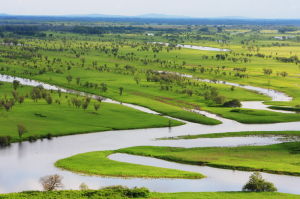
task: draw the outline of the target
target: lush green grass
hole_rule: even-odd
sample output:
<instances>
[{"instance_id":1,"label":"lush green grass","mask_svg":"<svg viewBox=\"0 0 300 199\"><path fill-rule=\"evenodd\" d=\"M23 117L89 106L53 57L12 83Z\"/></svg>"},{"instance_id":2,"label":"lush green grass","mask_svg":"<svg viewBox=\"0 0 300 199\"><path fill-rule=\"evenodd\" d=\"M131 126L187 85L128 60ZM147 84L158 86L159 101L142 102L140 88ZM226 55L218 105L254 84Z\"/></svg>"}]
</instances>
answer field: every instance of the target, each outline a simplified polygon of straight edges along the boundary
<instances>
[{"instance_id":1,"label":"lush green grass","mask_svg":"<svg viewBox=\"0 0 300 199\"><path fill-rule=\"evenodd\" d=\"M127 163L120 162L108 159L107 157L115 152L111 151L103 151L101 152L93 152L76 155L65 159L60 160L55 163L56 166L61 168L77 172L93 175L109 176L124 177L135 177L158 178L187 178L192 179L203 178L204 176L198 173L182 171L179 170L162 168L149 166L145 166Z\"/></svg>"},{"instance_id":2,"label":"lush green grass","mask_svg":"<svg viewBox=\"0 0 300 199\"><path fill-rule=\"evenodd\" d=\"M283 113L270 111L262 110L247 109L237 108L229 108L209 107L205 108L205 109L211 112L213 112L225 118L231 119L239 122L248 124L267 123L271 123L290 122L299 121L300 119L300 114L288 113Z\"/></svg>"},{"instance_id":3,"label":"lush green grass","mask_svg":"<svg viewBox=\"0 0 300 199\"><path fill-rule=\"evenodd\" d=\"M287 194L279 193L256 193L234 192L201 192L197 193L152 193L146 198L153 199L299 199L300 195ZM129 198L120 193L116 191L104 190L88 190L86 191L64 191L42 192L27 192L7 194L1 194L0 197L2 199L119 199L121 198L126 199Z\"/></svg>"},{"instance_id":4,"label":"lush green grass","mask_svg":"<svg viewBox=\"0 0 300 199\"><path fill-rule=\"evenodd\" d=\"M184 88L192 89L194 92L204 90L191 84L183 87L172 84L173 90L166 91L160 89L159 83L147 82L144 72L148 69L174 71L191 74L204 78L224 80L248 84L255 84L264 87L271 87L267 83L266 77L262 73L262 68L270 65L279 70L279 64L271 59L264 60L256 57L252 57L253 61L248 63L243 63L249 72L251 78L237 78L232 75L223 76L218 73L213 72L201 74L199 72L199 64L205 68L215 70L215 66L226 65L224 71L227 74L232 71L234 67L240 67L241 63L233 63L227 60L221 62L214 59L203 59L202 56L205 55L214 57L218 52L200 51L188 49L175 50L167 51L165 47L160 53L154 53L150 51L139 51L139 47L146 44L137 43L137 47L133 47L129 44L120 46L118 56L125 56L129 53L133 53L136 59L129 60L113 57L106 53L102 53L94 50L93 47L98 46L103 46L110 47L112 42L104 41L96 42L96 37L90 36L90 41L86 41L83 36L71 34L66 34L67 43L76 49L80 50L83 41L87 43L85 55L86 65L82 68L80 58L75 58L74 53L67 51L58 53L47 49L57 49L57 45L64 46L64 42L58 36L46 42L37 39L24 42L44 49L39 51L50 60L58 57L63 60L62 63L53 63L52 68L62 70L63 74L59 74L52 71L28 77L79 90L103 95L126 102L133 103L148 107L164 114L195 122L207 124L218 124L218 121L192 113L183 109L199 107L204 108L211 103L198 95L189 96L180 92ZM269 100L270 98L243 89L237 88L233 91L230 90L230 86L207 83L208 86L216 87L221 95L225 96L229 99L252 100ZM114 72L114 64L119 64L118 68L122 68L126 65L132 65L138 69L138 73L141 77L141 82L138 86L135 82L132 74L124 74ZM288 78L285 79L271 76L270 78L271 82L281 86L279 90L284 90L295 95L297 87L289 85L287 89L285 83L294 84L295 80ZM93 83L99 83L104 82L108 84L108 91L104 93L100 93L98 89L90 88L85 88L75 83L75 77L80 77L83 84L86 80ZM2 72L17 75L24 76L24 69L37 73L38 69L21 66L19 62L12 61L8 64L12 70ZM140 59L147 57L151 60L154 55L160 60L173 62L180 67L174 68L171 67L165 68L156 63L141 64ZM141 35L137 34L123 34L120 38L130 38L134 41L139 42ZM265 117L266 122L270 123L280 121L285 121L287 117L277 117L275 120L270 112L270 117ZM97 61L99 65L105 65L109 70L100 71L90 65L93 61ZM73 81L67 84L66 75L73 75ZM41 68L46 67L43 60L38 60L38 66ZM119 96L118 88L122 85L124 88L124 94ZM70 70L66 70L63 66L70 65L70 62L75 63ZM244 53L244 49L235 43L235 49ZM106 35L103 40L112 38L116 39L115 35ZM294 67L288 67L288 72L295 72ZM212 42L208 42L210 46L220 47ZM249 123L256 122L249 118ZM180 66L183 61L188 64ZM68 38L76 39L71 42ZM198 70L193 72L192 67ZM292 121L300 119L298 118L293 118ZM264 64L260 67L262 60ZM161 37L153 39L163 39ZM243 120L248 120L246 116ZM46 44L48 47L44 48Z\"/></svg>"},{"instance_id":5,"label":"lush green grass","mask_svg":"<svg viewBox=\"0 0 300 199\"><path fill-rule=\"evenodd\" d=\"M296 136L300 136L300 131L248 131L244 132L236 132L218 133L206 134L190 135L186 135L174 137L162 138L159 140L166 140L173 139L171 140L182 139L188 139L207 138L216 138L231 137L235 137L254 136L288 136L286 137L292 136L290 137Z\"/></svg>"},{"instance_id":6,"label":"lush green grass","mask_svg":"<svg viewBox=\"0 0 300 199\"><path fill-rule=\"evenodd\" d=\"M123 149L120 149L119 152L132 154L145 156L149 156L167 160L192 164L198 164L211 166L215 167L254 171L255 170L281 174L296 175L300 175L300 168L299 161L300 155L299 151L300 143L285 143L266 146L252 146L230 147L218 147L196 148L191 148L187 149L185 148L163 147L152 147L148 146L142 147L135 147Z\"/></svg>"},{"instance_id":7,"label":"lush green grass","mask_svg":"<svg viewBox=\"0 0 300 199\"><path fill-rule=\"evenodd\" d=\"M75 95L63 94L60 98L56 92L52 93L53 101L58 98L62 104L53 103L49 105L42 99L35 102L28 98L21 104L16 103L11 110L7 112L2 108L0 108L0 136L11 136L13 141L25 140L32 136L37 138L44 137L48 134L54 136L58 136L82 133L104 131L111 130L134 129L141 128L164 127L169 126L169 120L171 125L180 125L184 123L177 121L168 119L157 115L149 114L117 104L101 103L99 111L94 110L93 103L99 103L92 99L87 110L79 109L72 106L68 105L67 100ZM1 86L0 95L0 99L5 95L10 98L11 88L11 84L7 83ZM28 132L23 135L20 139L17 130L17 124L23 124L26 128ZM32 89L29 87L22 87L18 89L18 93L24 95Z\"/></svg>"}]
</instances>

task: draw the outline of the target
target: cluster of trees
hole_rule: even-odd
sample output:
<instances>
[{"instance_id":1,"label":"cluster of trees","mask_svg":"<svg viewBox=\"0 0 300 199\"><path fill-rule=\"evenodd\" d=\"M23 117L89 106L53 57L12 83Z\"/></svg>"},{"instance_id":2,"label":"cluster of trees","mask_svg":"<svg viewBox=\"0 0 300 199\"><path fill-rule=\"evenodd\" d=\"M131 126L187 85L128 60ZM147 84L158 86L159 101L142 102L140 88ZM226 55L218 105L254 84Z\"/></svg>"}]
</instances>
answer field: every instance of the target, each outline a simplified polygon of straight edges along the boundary
<instances>
[{"instance_id":1,"label":"cluster of trees","mask_svg":"<svg viewBox=\"0 0 300 199\"><path fill-rule=\"evenodd\" d=\"M299 64L300 63L300 59L296 56L292 56L288 58L286 57L276 57L276 60L286 63L294 63Z\"/></svg>"},{"instance_id":2,"label":"cluster of trees","mask_svg":"<svg viewBox=\"0 0 300 199\"><path fill-rule=\"evenodd\" d=\"M78 108L82 107L81 108L85 110L89 107L91 100L91 98L90 97L86 97L83 99L81 99L73 97L71 100L71 104L75 107ZM97 103L95 101L94 106L95 111L98 111L100 107L100 104L102 99L100 98L98 98Z\"/></svg>"},{"instance_id":3,"label":"cluster of trees","mask_svg":"<svg viewBox=\"0 0 300 199\"><path fill-rule=\"evenodd\" d=\"M270 76L273 72L273 70L272 69L264 68L263 71L264 75L269 75ZM284 71L280 72L277 72L276 75L278 76L287 77L288 75L288 73Z\"/></svg>"},{"instance_id":4,"label":"cluster of trees","mask_svg":"<svg viewBox=\"0 0 300 199\"><path fill-rule=\"evenodd\" d=\"M12 86L13 84L12 98L8 98L6 94L3 99L0 99L0 108L3 107L6 111L10 111L12 109L16 102L20 103L21 105L24 102L25 96L21 95L17 92L18 87L20 86L20 82L16 80L14 80Z\"/></svg>"},{"instance_id":5,"label":"cluster of trees","mask_svg":"<svg viewBox=\"0 0 300 199\"><path fill-rule=\"evenodd\" d=\"M207 91L204 93L204 99L210 101L211 101L216 104L220 104L219 105L224 103L226 99L226 97L219 94L218 90L215 88L213 87L211 88Z\"/></svg>"},{"instance_id":6,"label":"cluster of trees","mask_svg":"<svg viewBox=\"0 0 300 199\"><path fill-rule=\"evenodd\" d=\"M225 66L207 67L201 66L200 64L200 66L196 68L196 67L189 69L193 72L207 73L216 75L227 76L231 76L239 78L247 78L250 76L245 72L247 72L247 68L245 67L235 67L232 69L231 70L229 69Z\"/></svg>"}]
</instances>

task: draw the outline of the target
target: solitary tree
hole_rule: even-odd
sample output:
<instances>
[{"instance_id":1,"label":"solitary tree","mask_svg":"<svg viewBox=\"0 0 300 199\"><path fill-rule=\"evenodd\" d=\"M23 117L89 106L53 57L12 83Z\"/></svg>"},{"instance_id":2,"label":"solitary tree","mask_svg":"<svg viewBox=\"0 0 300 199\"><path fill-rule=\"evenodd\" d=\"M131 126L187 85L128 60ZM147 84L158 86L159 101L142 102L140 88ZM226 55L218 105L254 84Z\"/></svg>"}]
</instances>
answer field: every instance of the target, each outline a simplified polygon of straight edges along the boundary
<instances>
[{"instance_id":1,"label":"solitary tree","mask_svg":"<svg viewBox=\"0 0 300 199\"><path fill-rule=\"evenodd\" d=\"M265 75L271 75L273 73L272 69L265 69L267 68L263 69L264 76Z\"/></svg>"},{"instance_id":2,"label":"solitary tree","mask_svg":"<svg viewBox=\"0 0 300 199\"><path fill-rule=\"evenodd\" d=\"M48 105L52 104L52 98L49 94L48 97L47 95L45 99L47 103L48 104L50 104Z\"/></svg>"},{"instance_id":3,"label":"solitary tree","mask_svg":"<svg viewBox=\"0 0 300 199\"><path fill-rule=\"evenodd\" d=\"M276 192L277 190L273 183L269 182L264 180L259 172L254 172L250 177L250 178L246 185L244 185L243 190L243 191L258 192Z\"/></svg>"},{"instance_id":4,"label":"solitary tree","mask_svg":"<svg viewBox=\"0 0 300 199\"><path fill-rule=\"evenodd\" d=\"M15 91L20 85L20 82L18 80L14 80L13 83L13 87Z\"/></svg>"},{"instance_id":5,"label":"solitary tree","mask_svg":"<svg viewBox=\"0 0 300 199\"><path fill-rule=\"evenodd\" d=\"M98 111L99 107L100 109L100 104L99 103L95 103L94 106L95 111Z\"/></svg>"},{"instance_id":6,"label":"solitary tree","mask_svg":"<svg viewBox=\"0 0 300 199\"><path fill-rule=\"evenodd\" d=\"M135 74L134 79L137 85L140 83L141 79L142 78L137 75L136 76Z\"/></svg>"},{"instance_id":7,"label":"solitary tree","mask_svg":"<svg viewBox=\"0 0 300 199\"><path fill-rule=\"evenodd\" d=\"M78 77L76 79L76 84L79 85L81 79L82 78Z\"/></svg>"},{"instance_id":8,"label":"solitary tree","mask_svg":"<svg viewBox=\"0 0 300 199\"><path fill-rule=\"evenodd\" d=\"M100 84L101 88L100 88L102 92L106 92L107 90L107 84L103 83Z\"/></svg>"},{"instance_id":9,"label":"solitary tree","mask_svg":"<svg viewBox=\"0 0 300 199\"><path fill-rule=\"evenodd\" d=\"M86 100L82 105L82 108L85 110L88 108L89 104Z\"/></svg>"},{"instance_id":10,"label":"solitary tree","mask_svg":"<svg viewBox=\"0 0 300 199\"><path fill-rule=\"evenodd\" d=\"M69 84L72 80L74 78L70 75L69 74L66 78Z\"/></svg>"},{"instance_id":11,"label":"solitary tree","mask_svg":"<svg viewBox=\"0 0 300 199\"><path fill-rule=\"evenodd\" d=\"M17 126L19 137L21 138L23 134L27 132L27 131L26 127L22 124L18 124Z\"/></svg>"},{"instance_id":12,"label":"solitary tree","mask_svg":"<svg viewBox=\"0 0 300 199\"><path fill-rule=\"evenodd\" d=\"M51 175L40 178L40 182L42 185L44 190L47 191L51 191L56 190L63 187L62 181L63 177L57 174L53 175Z\"/></svg>"},{"instance_id":13,"label":"solitary tree","mask_svg":"<svg viewBox=\"0 0 300 199\"><path fill-rule=\"evenodd\" d=\"M124 88L123 87L119 87L119 95L122 96Z\"/></svg>"}]
</instances>

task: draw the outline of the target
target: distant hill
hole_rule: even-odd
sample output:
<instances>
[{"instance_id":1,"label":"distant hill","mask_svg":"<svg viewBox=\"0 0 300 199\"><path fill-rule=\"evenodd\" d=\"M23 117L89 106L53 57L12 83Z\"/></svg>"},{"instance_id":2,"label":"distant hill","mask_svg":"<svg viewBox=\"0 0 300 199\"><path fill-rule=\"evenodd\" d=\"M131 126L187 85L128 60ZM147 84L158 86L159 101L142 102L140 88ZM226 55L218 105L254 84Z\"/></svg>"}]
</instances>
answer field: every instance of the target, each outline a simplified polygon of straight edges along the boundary
<instances>
[{"instance_id":1,"label":"distant hill","mask_svg":"<svg viewBox=\"0 0 300 199\"><path fill-rule=\"evenodd\" d=\"M136 16L134 17L141 18L158 18L162 19L165 18L179 18L177 19L184 18L192 18L187 16L173 15L158 14L154 13L148 13L150 14L145 14Z\"/></svg>"},{"instance_id":2,"label":"distant hill","mask_svg":"<svg viewBox=\"0 0 300 199\"><path fill-rule=\"evenodd\" d=\"M44 15L47 17L78 17L83 18L81 17L92 18L137 18L162 19L176 19L187 18L191 18L193 17L174 15L168 15L162 14L151 13L147 14L133 16L115 15L97 14L78 14L62 15L58 15L52 16ZM2 13L0 13L0 16L23 16L21 15L13 15Z\"/></svg>"}]
</instances>

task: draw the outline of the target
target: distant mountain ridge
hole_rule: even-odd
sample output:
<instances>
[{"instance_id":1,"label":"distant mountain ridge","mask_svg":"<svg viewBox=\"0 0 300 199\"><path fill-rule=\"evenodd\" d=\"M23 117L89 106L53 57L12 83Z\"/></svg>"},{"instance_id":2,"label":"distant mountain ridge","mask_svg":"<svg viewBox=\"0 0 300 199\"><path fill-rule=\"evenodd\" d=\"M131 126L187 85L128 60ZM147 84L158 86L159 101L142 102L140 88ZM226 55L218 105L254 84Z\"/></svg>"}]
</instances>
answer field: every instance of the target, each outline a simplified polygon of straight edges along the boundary
<instances>
[{"instance_id":1,"label":"distant mountain ridge","mask_svg":"<svg viewBox=\"0 0 300 199\"><path fill-rule=\"evenodd\" d=\"M193 18L191 17L187 16L175 15L158 14L156 14L158 13L150 13L148 14L138 15L134 17L143 18Z\"/></svg>"},{"instance_id":2,"label":"distant mountain ridge","mask_svg":"<svg viewBox=\"0 0 300 199\"><path fill-rule=\"evenodd\" d=\"M6 18L13 17L43 17L64 18L88 18L95 19L100 18L107 19L111 18L112 19L148 19L159 20L157 19L168 20L179 19L186 20L186 19L195 20L238 20L242 21L263 20L273 21L278 20L286 21L291 20L296 20L296 21L300 20L300 19L292 18L291 19L285 18L282 19L278 18L255 18L239 16L235 16L203 17L197 17L178 15L171 15L154 13L150 13L146 14L129 16L123 15L98 14L77 14L55 15L30 15L14 14L0 13L0 17Z\"/></svg>"}]
</instances>

